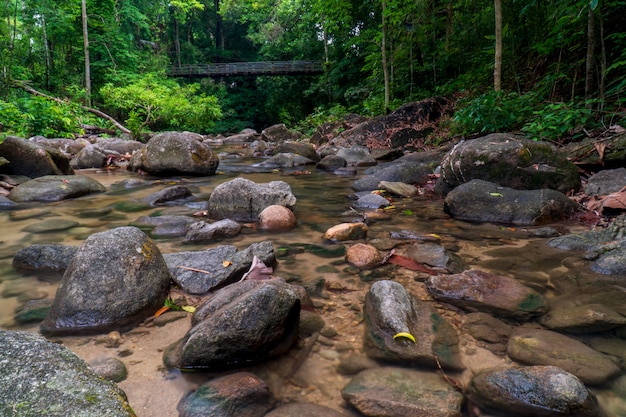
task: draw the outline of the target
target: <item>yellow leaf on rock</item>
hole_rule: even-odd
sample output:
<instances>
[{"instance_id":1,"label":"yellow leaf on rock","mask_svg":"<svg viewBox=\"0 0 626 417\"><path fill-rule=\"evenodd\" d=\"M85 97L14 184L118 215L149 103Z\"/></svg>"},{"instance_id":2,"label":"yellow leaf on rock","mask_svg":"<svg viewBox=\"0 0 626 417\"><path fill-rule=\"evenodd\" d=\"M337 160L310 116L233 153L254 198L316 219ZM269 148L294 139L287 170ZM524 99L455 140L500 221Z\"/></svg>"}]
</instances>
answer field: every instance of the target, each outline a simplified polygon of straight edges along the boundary
<instances>
[{"instance_id":1,"label":"yellow leaf on rock","mask_svg":"<svg viewBox=\"0 0 626 417\"><path fill-rule=\"evenodd\" d=\"M226 267L224 268L231 266L232 264L232 262L230 261L226 261L226 260L222 262L223 267Z\"/></svg>"},{"instance_id":2,"label":"yellow leaf on rock","mask_svg":"<svg viewBox=\"0 0 626 417\"><path fill-rule=\"evenodd\" d=\"M182 306L182 310L183 310L190 313L194 313L196 309L195 307L191 306Z\"/></svg>"},{"instance_id":3,"label":"yellow leaf on rock","mask_svg":"<svg viewBox=\"0 0 626 417\"><path fill-rule=\"evenodd\" d=\"M412 341L415 345L416 343L415 337L411 334L407 332L402 332L394 335L393 338L394 340L398 338L405 338Z\"/></svg>"}]
</instances>

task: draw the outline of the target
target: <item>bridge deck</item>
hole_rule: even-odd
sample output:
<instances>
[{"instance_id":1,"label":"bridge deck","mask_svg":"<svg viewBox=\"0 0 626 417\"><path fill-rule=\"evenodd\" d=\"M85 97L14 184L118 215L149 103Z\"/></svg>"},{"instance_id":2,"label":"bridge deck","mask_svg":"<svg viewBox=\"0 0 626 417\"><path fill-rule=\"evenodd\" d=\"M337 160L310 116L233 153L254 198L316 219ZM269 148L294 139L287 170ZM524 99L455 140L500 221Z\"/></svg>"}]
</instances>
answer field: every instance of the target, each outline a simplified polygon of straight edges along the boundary
<instances>
[{"instance_id":1,"label":"bridge deck","mask_svg":"<svg viewBox=\"0 0 626 417\"><path fill-rule=\"evenodd\" d=\"M323 66L321 62L313 61L276 61L254 62L222 63L198 65L185 65L172 67L169 72L169 75L175 77L219 77L242 76L253 76L268 75L272 76L281 75L310 75L323 73Z\"/></svg>"}]
</instances>

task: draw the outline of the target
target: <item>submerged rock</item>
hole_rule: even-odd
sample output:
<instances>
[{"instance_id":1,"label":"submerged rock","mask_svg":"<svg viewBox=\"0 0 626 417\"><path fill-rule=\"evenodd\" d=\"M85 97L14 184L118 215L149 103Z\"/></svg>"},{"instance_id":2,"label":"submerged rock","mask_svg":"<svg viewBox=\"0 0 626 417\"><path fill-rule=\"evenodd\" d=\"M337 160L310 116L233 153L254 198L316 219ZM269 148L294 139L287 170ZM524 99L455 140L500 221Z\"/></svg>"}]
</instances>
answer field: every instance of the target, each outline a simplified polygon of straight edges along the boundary
<instances>
[{"instance_id":1,"label":"submerged rock","mask_svg":"<svg viewBox=\"0 0 626 417\"><path fill-rule=\"evenodd\" d=\"M418 300L408 293L402 285L393 281L383 280L373 284L366 295L364 312L365 320L364 350L369 357L376 359L381 359L406 364L418 364L433 367L440 367L455 369L463 369L458 342L458 336L453 326L440 315L429 305ZM402 333L412 335L415 341L411 340L407 336L397 337Z\"/></svg>"},{"instance_id":2,"label":"submerged rock","mask_svg":"<svg viewBox=\"0 0 626 417\"><path fill-rule=\"evenodd\" d=\"M103 380L90 370L87 364L68 349L56 343L51 343L35 333L6 331L0 329L0 361L3 371L0 377L0 416L39 417L95 416L104 417L134 417L135 415L127 401L126 394L112 382Z\"/></svg>"},{"instance_id":3,"label":"submerged rock","mask_svg":"<svg viewBox=\"0 0 626 417\"><path fill-rule=\"evenodd\" d=\"M576 203L558 191L547 189L519 190L503 187L491 182L476 179L458 186L447 195L444 202L444 211L459 220L520 225L539 225L563 219L575 213L578 207Z\"/></svg>"},{"instance_id":4,"label":"submerged rock","mask_svg":"<svg viewBox=\"0 0 626 417\"><path fill-rule=\"evenodd\" d=\"M382 367L363 371L353 378L342 390L342 398L364 415L374 417L382 416L389 417L461 417L462 393L446 381L438 374L402 368Z\"/></svg>"},{"instance_id":5,"label":"submerged rock","mask_svg":"<svg viewBox=\"0 0 626 417\"><path fill-rule=\"evenodd\" d=\"M361 222L357 222L355 223L343 223L333 226L326 231L323 238L330 241L341 241L356 240L365 238L367 234L368 227L365 223Z\"/></svg>"},{"instance_id":6,"label":"submerged rock","mask_svg":"<svg viewBox=\"0 0 626 417\"><path fill-rule=\"evenodd\" d=\"M335 410L318 404L301 402L295 402L293 403L285 404L273 410L264 416L267 417L309 417L313 416L320 417L346 417L345 414Z\"/></svg>"},{"instance_id":7,"label":"submerged rock","mask_svg":"<svg viewBox=\"0 0 626 417\"><path fill-rule=\"evenodd\" d=\"M624 326L626 326L626 316L623 315L612 306L603 304L586 304L568 307L560 307L552 308L549 313L540 318L540 323L550 329L572 333L591 333L602 332Z\"/></svg>"},{"instance_id":8,"label":"submerged rock","mask_svg":"<svg viewBox=\"0 0 626 417\"><path fill-rule=\"evenodd\" d=\"M139 229L132 227L121 227L112 230L93 234L87 238L77 251L64 274L51 309L41 326L42 333L53 335L105 332L113 327L117 329L137 323L153 313L163 305L168 293L171 277L166 264L156 244Z\"/></svg>"},{"instance_id":9,"label":"submerged rock","mask_svg":"<svg viewBox=\"0 0 626 417\"><path fill-rule=\"evenodd\" d=\"M468 270L459 274L431 276L426 282L427 287L431 295L437 299L471 311L482 311L492 313L499 316L523 319L527 319L534 315L539 315L548 311L548 303L543 296L534 290L522 284L514 278L489 273L479 270Z\"/></svg>"},{"instance_id":10,"label":"submerged rock","mask_svg":"<svg viewBox=\"0 0 626 417\"><path fill-rule=\"evenodd\" d=\"M271 205L281 205L293 210L296 204L296 197L292 194L290 186L285 181L274 181L267 183L258 184L243 178L235 178L216 187L209 197L209 212L211 217L219 219L227 218L238 221L249 222L256 222L261 211Z\"/></svg>"},{"instance_id":11,"label":"submerged rock","mask_svg":"<svg viewBox=\"0 0 626 417\"><path fill-rule=\"evenodd\" d=\"M603 415L594 396L576 376L555 366L533 366L522 368L491 369L479 372L471 380L469 397L472 402L487 411L495 411L522 417L567 417L571 416L582 417L599 417Z\"/></svg>"},{"instance_id":12,"label":"submerged rock","mask_svg":"<svg viewBox=\"0 0 626 417\"><path fill-rule=\"evenodd\" d=\"M509 340L507 353L512 359L524 364L537 365L549 365L556 366L577 376L586 384L593 385L600 385L617 376L620 372L620 368L605 355L570 337L552 331L537 329L518 328L514 331Z\"/></svg>"},{"instance_id":13,"label":"submerged rock","mask_svg":"<svg viewBox=\"0 0 626 417\"><path fill-rule=\"evenodd\" d=\"M100 193L106 191L105 187L97 181L89 177L80 175L49 175L39 177L21 184L12 189L8 197L12 200L18 202L38 201L49 202L78 197L93 193Z\"/></svg>"},{"instance_id":14,"label":"submerged rock","mask_svg":"<svg viewBox=\"0 0 626 417\"><path fill-rule=\"evenodd\" d=\"M297 339L300 310L300 292L282 280L251 281L247 280L219 289L197 309L192 320L193 326L184 337L166 356L166 363L179 368L215 370L228 369L237 366L247 366L286 353Z\"/></svg>"},{"instance_id":15,"label":"submerged rock","mask_svg":"<svg viewBox=\"0 0 626 417\"><path fill-rule=\"evenodd\" d=\"M225 219L211 223L208 223L204 221L196 222L189 225L185 237L186 240L192 242L221 239L238 235L242 228L241 224L233 220L228 219Z\"/></svg>"},{"instance_id":16,"label":"submerged rock","mask_svg":"<svg viewBox=\"0 0 626 417\"><path fill-rule=\"evenodd\" d=\"M26 247L17 252L14 257L12 263L13 268L44 273L64 273L68 266L72 258L78 249L76 246L69 246L57 244L34 244Z\"/></svg>"},{"instance_id":17,"label":"submerged rock","mask_svg":"<svg viewBox=\"0 0 626 417\"><path fill-rule=\"evenodd\" d=\"M275 402L266 383L255 375L248 372L240 372L213 379L199 386L196 390L181 400L178 405L179 417L202 417L209 416L232 417L263 417L273 406Z\"/></svg>"}]
</instances>

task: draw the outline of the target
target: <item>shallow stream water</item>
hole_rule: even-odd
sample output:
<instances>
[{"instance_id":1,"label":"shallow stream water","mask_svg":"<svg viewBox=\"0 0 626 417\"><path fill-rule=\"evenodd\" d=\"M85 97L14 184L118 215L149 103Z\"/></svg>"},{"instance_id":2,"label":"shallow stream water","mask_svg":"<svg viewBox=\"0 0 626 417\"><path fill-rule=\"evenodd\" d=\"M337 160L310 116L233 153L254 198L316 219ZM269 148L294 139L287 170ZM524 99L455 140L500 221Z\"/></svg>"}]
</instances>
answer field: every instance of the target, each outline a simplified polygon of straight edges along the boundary
<instances>
[{"instance_id":1,"label":"shallow stream water","mask_svg":"<svg viewBox=\"0 0 626 417\"><path fill-rule=\"evenodd\" d=\"M218 175L201 178L161 178L139 177L123 170L85 170L77 173L92 177L106 186L108 192L55 203L38 203L25 210L0 213L0 328L38 331L37 325L18 326L14 320L15 310L28 300L53 297L61 276L46 277L15 270L11 265L13 255L23 247L38 243L59 243L78 246L89 234L131 224L140 216L164 214L194 214L216 186L239 175L258 183L279 180L289 183L297 200L295 211L299 226L288 232L274 234L260 233L250 225L236 238L198 244L184 243L184 238L154 238L163 253L205 249L224 244L234 245L242 249L254 242L270 239L276 247L300 247L304 244L330 245L322 241L323 232L335 224L361 219L362 214L350 208L350 185L354 179L316 171L259 173L250 168L257 159L221 160ZM341 257L323 257L304 251L279 258L274 274L317 291L314 301L316 309L332 331L318 340L308 355L302 343L284 357L250 369L265 380L279 402L310 401L340 410L347 415L359 415L342 401L340 391L350 378L335 371L342 357L362 354L362 307L365 293L375 279L393 279L401 283L416 297L433 303L458 328L466 371L454 376L465 385L474 371L511 362L504 357L491 353L462 332L463 311L435 303L428 295L423 280L428 276L391 265L360 273L349 267ZM596 291L602 296L605 286L613 286L620 277L607 278L592 273L579 255L548 248L544 239L532 237L531 228L512 228L488 224L477 224L455 221L443 212L443 202L425 197L394 200L394 209L369 214L368 240L388 241L390 232L407 230L419 235L436 234L443 246L457 254L472 267L514 277L544 294L549 299L575 303L580 294L592 295ZM176 405L185 394L213 375L185 374L164 369L162 359L163 349L183 336L189 328L189 317L157 327L149 321L122 335L54 338L90 362L116 356L127 365L129 378L118 385L127 393L131 405L139 417L177 416ZM174 184L184 184L194 193L195 203L179 206L165 206L139 211L128 211L134 201ZM593 390L610 416L626 416L626 377L621 377L612 386ZM65 230L29 233L29 227L50 220L59 225L61 220L75 220L78 225ZM585 230L587 226L571 221L551 225L563 233ZM125 180L146 180L146 186L125 188Z\"/></svg>"}]
</instances>

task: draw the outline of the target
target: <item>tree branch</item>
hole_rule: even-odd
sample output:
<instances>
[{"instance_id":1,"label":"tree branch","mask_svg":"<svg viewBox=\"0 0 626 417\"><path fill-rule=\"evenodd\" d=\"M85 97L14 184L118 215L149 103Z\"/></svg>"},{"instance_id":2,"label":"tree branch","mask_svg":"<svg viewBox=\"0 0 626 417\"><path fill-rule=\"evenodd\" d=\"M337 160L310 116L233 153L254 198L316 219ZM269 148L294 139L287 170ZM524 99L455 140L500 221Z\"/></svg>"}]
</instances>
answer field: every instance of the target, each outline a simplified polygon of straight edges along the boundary
<instances>
[{"instance_id":1,"label":"tree branch","mask_svg":"<svg viewBox=\"0 0 626 417\"><path fill-rule=\"evenodd\" d=\"M116 120L111 116L99 110L89 107L80 105L80 107L84 110L89 112L103 119L107 120L111 123L119 130L123 133L131 134L131 131ZM59 98L48 95L37 90L27 85L26 85L24 81L14 80L13 83L14 86L22 89L34 95L40 96L45 98L56 102L60 104L67 104L67 102Z\"/></svg>"}]
</instances>

